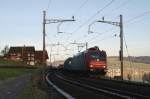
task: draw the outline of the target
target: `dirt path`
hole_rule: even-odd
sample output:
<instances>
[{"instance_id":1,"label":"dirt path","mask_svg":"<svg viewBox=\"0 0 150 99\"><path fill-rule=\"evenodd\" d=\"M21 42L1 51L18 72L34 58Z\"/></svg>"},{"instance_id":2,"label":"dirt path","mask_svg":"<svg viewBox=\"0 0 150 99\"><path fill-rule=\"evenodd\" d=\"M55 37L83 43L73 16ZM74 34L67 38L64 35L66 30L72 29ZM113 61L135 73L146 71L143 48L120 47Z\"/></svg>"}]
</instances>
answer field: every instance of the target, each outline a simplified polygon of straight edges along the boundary
<instances>
[{"instance_id":1,"label":"dirt path","mask_svg":"<svg viewBox=\"0 0 150 99\"><path fill-rule=\"evenodd\" d=\"M11 79L4 81L0 81L0 99L17 99L17 98L19 95L21 91L26 85L27 83L30 79L31 75L29 74L27 74L13 79Z\"/></svg>"}]
</instances>

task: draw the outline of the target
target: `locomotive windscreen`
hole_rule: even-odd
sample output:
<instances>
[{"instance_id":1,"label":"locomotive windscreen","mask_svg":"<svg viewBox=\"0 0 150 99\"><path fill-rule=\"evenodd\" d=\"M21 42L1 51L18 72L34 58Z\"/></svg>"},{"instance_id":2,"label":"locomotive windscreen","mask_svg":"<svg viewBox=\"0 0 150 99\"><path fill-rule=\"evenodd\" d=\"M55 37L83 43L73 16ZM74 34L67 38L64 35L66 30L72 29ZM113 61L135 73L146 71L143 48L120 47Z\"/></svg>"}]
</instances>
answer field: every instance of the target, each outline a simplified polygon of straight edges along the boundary
<instances>
[{"instance_id":1,"label":"locomotive windscreen","mask_svg":"<svg viewBox=\"0 0 150 99\"><path fill-rule=\"evenodd\" d=\"M100 60L106 60L106 54L104 53L91 52L90 54L91 58L97 60L97 59Z\"/></svg>"}]
</instances>

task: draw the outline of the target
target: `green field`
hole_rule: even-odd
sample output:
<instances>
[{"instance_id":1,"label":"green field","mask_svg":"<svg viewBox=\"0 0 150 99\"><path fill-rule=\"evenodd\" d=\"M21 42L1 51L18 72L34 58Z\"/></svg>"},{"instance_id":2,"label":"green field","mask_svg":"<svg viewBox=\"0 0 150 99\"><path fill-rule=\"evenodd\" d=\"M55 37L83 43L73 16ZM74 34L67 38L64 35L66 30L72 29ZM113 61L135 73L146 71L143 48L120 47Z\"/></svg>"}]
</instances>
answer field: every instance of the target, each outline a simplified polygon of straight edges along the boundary
<instances>
[{"instance_id":1,"label":"green field","mask_svg":"<svg viewBox=\"0 0 150 99\"><path fill-rule=\"evenodd\" d=\"M24 63L18 61L6 60L0 59L0 65L20 65Z\"/></svg>"},{"instance_id":2,"label":"green field","mask_svg":"<svg viewBox=\"0 0 150 99\"><path fill-rule=\"evenodd\" d=\"M15 77L22 75L26 73L32 72L34 70L30 69L16 68L0 68L0 80L4 80Z\"/></svg>"}]
</instances>

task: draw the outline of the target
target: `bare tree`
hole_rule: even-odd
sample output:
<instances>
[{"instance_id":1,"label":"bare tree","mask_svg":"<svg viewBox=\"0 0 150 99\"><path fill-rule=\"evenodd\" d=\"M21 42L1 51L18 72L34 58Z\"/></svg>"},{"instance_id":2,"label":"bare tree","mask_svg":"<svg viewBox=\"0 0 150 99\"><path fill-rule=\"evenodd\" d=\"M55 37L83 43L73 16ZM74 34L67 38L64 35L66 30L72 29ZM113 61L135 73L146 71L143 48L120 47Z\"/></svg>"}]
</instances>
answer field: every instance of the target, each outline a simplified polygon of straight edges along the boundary
<instances>
[{"instance_id":1,"label":"bare tree","mask_svg":"<svg viewBox=\"0 0 150 99\"><path fill-rule=\"evenodd\" d=\"M143 82L148 81L146 82L150 83L150 73L144 73L143 77L142 78Z\"/></svg>"},{"instance_id":2,"label":"bare tree","mask_svg":"<svg viewBox=\"0 0 150 99\"><path fill-rule=\"evenodd\" d=\"M5 45L4 49L1 50L1 52L2 56L8 55L7 54L9 50L9 46L7 45Z\"/></svg>"}]
</instances>

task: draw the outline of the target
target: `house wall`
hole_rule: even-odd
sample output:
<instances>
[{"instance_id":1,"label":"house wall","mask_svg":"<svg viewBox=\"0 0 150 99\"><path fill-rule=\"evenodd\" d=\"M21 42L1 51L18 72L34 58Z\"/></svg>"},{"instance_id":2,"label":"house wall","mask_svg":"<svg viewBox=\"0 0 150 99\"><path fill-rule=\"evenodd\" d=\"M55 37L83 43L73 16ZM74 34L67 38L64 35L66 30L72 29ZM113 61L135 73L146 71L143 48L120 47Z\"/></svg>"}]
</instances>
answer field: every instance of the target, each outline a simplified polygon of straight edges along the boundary
<instances>
[{"instance_id":1,"label":"house wall","mask_svg":"<svg viewBox=\"0 0 150 99\"><path fill-rule=\"evenodd\" d=\"M43 51L42 50L38 51L34 51L36 50L34 49L31 47L32 48L26 47L13 47L9 48L11 49L8 54L7 59L13 60L16 61L21 61L29 65L42 64L43 62L43 56L42 58L43 54ZM46 61L48 58L47 52L46 51Z\"/></svg>"},{"instance_id":2,"label":"house wall","mask_svg":"<svg viewBox=\"0 0 150 99\"><path fill-rule=\"evenodd\" d=\"M21 53L12 53L10 54L8 59L15 61L22 61L29 65L35 65L35 54L33 53L24 53L22 56Z\"/></svg>"},{"instance_id":3,"label":"house wall","mask_svg":"<svg viewBox=\"0 0 150 99\"><path fill-rule=\"evenodd\" d=\"M29 52L25 54L25 56L24 61L29 65L35 65L35 54L33 53L29 53Z\"/></svg>"},{"instance_id":4,"label":"house wall","mask_svg":"<svg viewBox=\"0 0 150 99\"><path fill-rule=\"evenodd\" d=\"M21 54L19 53L11 53L9 57L10 60L19 61L23 60L21 58Z\"/></svg>"}]
</instances>

